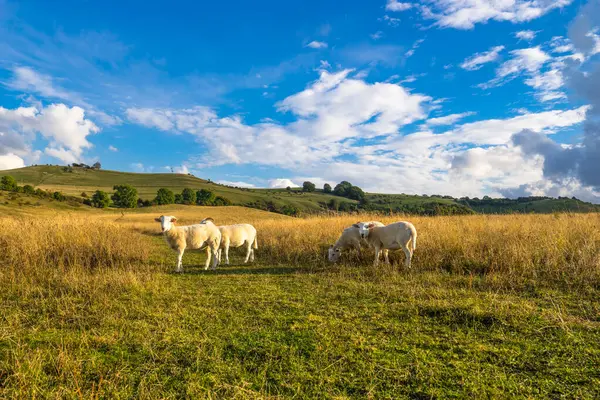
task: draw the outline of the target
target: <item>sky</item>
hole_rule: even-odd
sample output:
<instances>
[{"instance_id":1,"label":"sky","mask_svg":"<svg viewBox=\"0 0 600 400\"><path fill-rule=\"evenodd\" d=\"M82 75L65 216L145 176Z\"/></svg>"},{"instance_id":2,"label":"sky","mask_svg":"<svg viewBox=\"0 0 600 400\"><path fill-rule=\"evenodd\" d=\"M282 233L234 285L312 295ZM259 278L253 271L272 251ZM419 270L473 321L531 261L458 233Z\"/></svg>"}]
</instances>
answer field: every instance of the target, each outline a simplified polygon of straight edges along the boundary
<instances>
[{"instance_id":1,"label":"sky","mask_svg":"<svg viewBox=\"0 0 600 400\"><path fill-rule=\"evenodd\" d=\"M243 187L293 187L308 179L319 186L347 180L369 192L506 197L536 195L573 196L600 204L600 0L481 0L257 1L200 2L196 1L65 1L0 0L0 169L17 168L32 164L101 163L104 169L139 172L189 173L218 182Z\"/></svg>"}]
</instances>

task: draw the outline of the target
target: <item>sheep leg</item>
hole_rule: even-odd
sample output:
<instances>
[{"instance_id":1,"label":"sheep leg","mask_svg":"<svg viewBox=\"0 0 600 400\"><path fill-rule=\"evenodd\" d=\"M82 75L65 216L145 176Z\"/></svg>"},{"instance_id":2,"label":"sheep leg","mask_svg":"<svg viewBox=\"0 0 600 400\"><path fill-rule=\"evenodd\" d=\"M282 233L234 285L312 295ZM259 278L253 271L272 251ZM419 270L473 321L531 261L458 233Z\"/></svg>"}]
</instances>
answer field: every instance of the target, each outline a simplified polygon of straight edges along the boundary
<instances>
[{"instance_id":1,"label":"sheep leg","mask_svg":"<svg viewBox=\"0 0 600 400\"><path fill-rule=\"evenodd\" d=\"M250 261L250 262L254 262L255 257L254 250L255 249L251 248Z\"/></svg>"},{"instance_id":2,"label":"sheep leg","mask_svg":"<svg viewBox=\"0 0 600 400\"><path fill-rule=\"evenodd\" d=\"M230 264L229 257L228 252L229 254L229 246L230 245L226 244L224 249L225 255L225 261L226 265L228 265Z\"/></svg>"},{"instance_id":3,"label":"sheep leg","mask_svg":"<svg viewBox=\"0 0 600 400\"><path fill-rule=\"evenodd\" d=\"M402 248L405 254L405 264L407 268L410 268L411 266L412 253L411 252L407 246L406 244L402 246Z\"/></svg>"},{"instance_id":4,"label":"sheep leg","mask_svg":"<svg viewBox=\"0 0 600 400\"><path fill-rule=\"evenodd\" d=\"M385 249L384 248L383 252L385 259L386 264L390 264L389 255L389 250Z\"/></svg>"},{"instance_id":5,"label":"sheep leg","mask_svg":"<svg viewBox=\"0 0 600 400\"><path fill-rule=\"evenodd\" d=\"M213 247L212 246L211 250L213 254L212 269L215 270L220 261L219 260L218 254L220 254L219 244L218 243ZM226 256L227 258L227 254L226 252ZM208 269L208 265L207 263L207 267Z\"/></svg>"},{"instance_id":6,"label":"sheep leg","mask_svg":"<svg viewBox=\"0 0 600 400\"><path fill-rule=\"evenodd\" d=\"M213 262L214 263L216 262L218 257L217 254L211 246L208 246L207 251L207 258L205 264L205 270L208 270L210 265L211 260L211 256L212 254Z\"/></svg>"},{"instance_id":7,"label":"sheep leg","mask_svg":"<svg viewBox=\"0 0 600 400\"><path fill-rule=\"evenodd\" d=\"M375 248L375 255L374 266L378 266L379 264L380 252L380 248L381 247L377 246Z\"/></svg>"},{"instance_id":8,"label":"sheep leg","mask_svg":"<svg viewBox=\"0 0 600 400\"><path fill-rule=\"evenodd\" d=\"M178 251L178 256L177 261L176 272L182 272L182 258L184 253L184 249L182 249Z\"/></svg>"},{"instance_id":9,"label":"sheep leg","mask_svg":"<svg viewBox=\"0 0 600 400\"><path fill-rule=\"evenodd\" d=\"M252 253L252 243L248 241L247 242L247 250L246 257L244 262L245 264L248 263L249 260Z\"/></svg>"}]
</instances>

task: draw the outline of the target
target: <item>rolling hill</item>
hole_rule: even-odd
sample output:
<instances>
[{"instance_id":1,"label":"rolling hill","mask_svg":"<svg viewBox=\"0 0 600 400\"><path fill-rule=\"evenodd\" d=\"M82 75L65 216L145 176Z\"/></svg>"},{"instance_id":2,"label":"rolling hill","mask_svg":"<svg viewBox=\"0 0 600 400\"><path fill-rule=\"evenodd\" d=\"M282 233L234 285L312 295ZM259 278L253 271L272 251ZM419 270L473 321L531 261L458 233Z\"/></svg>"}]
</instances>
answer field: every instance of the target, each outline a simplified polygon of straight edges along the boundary
<instances>
[{"instance_id":1,"label":"rolling hill","mask_svg":"<svg viewBox=\"0 0 600 400\"><path fill-rule=\"evenodd\" d=\"M40 165L0 172L0 176L9 175L15 178L20 186L28 184L44 190L58 191L70 196L81 197L83 193L90 195L97 190L112 192L113 185L128 184L136 188L141 199L153 200L159 188L167 188L178 194L185 188L211 190L216 195L229 199L233 205L250 207L281 213L284 207L302 214L325 212L335 203L335 209L341 205L343 209L354 209L358 207L365 210L426 215L440 215L482 213L488 214L509 213L546 213L566 211L571 212L600 212L600 206L570 198L531 197L515 199L467 199L456 199L449 196L426 196L367 193L365 201L360 205L357 201L317 191L310 193L306 193L297 188L291 190L281 189L252 189L232 187L219 184L190 175L167 173L136 173L80 168L70 168L59 166Z\"/></svg>"}]
</instances>

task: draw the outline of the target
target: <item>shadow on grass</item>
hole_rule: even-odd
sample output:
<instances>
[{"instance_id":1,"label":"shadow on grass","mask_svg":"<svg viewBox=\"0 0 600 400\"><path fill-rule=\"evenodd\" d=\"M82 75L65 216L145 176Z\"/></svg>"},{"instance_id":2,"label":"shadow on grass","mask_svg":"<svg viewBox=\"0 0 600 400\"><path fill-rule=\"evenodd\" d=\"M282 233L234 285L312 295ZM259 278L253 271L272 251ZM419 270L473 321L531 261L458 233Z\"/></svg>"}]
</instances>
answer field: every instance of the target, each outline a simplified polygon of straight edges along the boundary
<instances>
[{"instance_id":1,"label":"shadow on grass","mask_svg":"<svg viewBox=\"0 0 600 400\"><path fill-rule=\"evenodd\" d=\"M205 270L203 265L198 265L185 268L182 274L185 275L289 275L313 273L322 271L320 269L303 266L242 266L221 266L214 270ZM177 274L175 271L173 274Z\"/></svg>"}]
</instances>

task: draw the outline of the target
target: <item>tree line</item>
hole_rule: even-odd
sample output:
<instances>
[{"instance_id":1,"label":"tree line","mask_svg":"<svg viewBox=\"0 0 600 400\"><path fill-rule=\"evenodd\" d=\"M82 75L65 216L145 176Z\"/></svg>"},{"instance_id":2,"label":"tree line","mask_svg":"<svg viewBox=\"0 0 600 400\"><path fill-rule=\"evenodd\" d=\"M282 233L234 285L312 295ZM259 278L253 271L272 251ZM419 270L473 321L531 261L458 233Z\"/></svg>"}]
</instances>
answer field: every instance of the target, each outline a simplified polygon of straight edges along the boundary
<instances>
[{"instance_id":1,"label":"tree line","mask_svg":"<svg viewBox=\"0 0 600 400\"><path fill-rule=\"evenodd\" d=\"M222 196L217 196L211 191L207 189L194 190L189 188L183 189L181 193L175 193L171 190L166 188L160 188L157 192L156 197L152 200L143 200L138 197L137 189L129 185L126 184L122 185L116 185L113 187L114 193L110 196L106 192L99 190L95 192L89 202L89 205L98 208L105 208L111 205L118 208L128 208L145 207L159 205L179 204L188 205L211 206L228 206L233 204L230 200Z\"/></svg>"}]
</instances>

